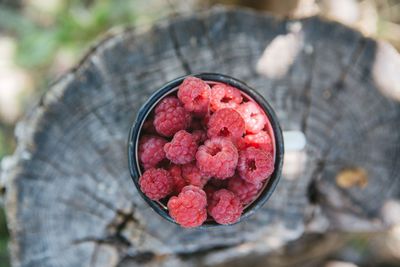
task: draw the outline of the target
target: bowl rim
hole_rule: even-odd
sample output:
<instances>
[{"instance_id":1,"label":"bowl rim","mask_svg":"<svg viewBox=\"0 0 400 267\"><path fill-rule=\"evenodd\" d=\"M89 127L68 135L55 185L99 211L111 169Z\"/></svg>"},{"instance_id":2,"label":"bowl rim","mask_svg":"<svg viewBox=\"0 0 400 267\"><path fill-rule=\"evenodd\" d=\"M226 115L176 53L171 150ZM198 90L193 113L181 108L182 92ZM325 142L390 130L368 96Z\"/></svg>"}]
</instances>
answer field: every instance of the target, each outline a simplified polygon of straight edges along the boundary
<instances>
[{"instance_id":1,"label":"bowl rim","mask_svg":"<svg viewBox=\"0 0 400 267\"><path fill-rule=\"evenodd\" d=\"M254 89L249 86L244 82L227 75L216 73L201 73L197 74L189 74L174 79L166 83L149 96L146 102L144 102L138 111L135 119L130 128L128 140L128 163L130 174L139 194L152 209L159 215L170 222L180 225L172 219L167 210L162 207L154 201L148 198L140 189L139 181L140 175L140 169L138 161L137 153L140 134L141 129L145 120L154 107L164 96L169 94L174 89L182 83L185 78L191 76L199 78L206 81L222 82L237 88L249 96L262 107L268 118L274 134L275 146L275 155L274 172L272 173L268 182L259 196L245 210L238 221L229 225L222 225L215 222L208 222L196 228L220 227L233 225L241 222L251 216L265 204L275 190L281 176L283 163L284 149L284 141L279 121L273 109L266 99L262 96Z\"/></svg>"}]
</instances>

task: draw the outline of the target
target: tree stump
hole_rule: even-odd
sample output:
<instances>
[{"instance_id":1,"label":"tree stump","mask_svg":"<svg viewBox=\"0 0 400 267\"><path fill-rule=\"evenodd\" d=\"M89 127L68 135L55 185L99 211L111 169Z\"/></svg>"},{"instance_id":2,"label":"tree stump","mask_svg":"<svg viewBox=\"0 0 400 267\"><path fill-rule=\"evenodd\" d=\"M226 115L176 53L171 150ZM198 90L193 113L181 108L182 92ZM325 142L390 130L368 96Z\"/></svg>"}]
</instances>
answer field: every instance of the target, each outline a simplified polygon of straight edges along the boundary
<instances>
[{"instance_id":1,"label":"tree stump","mask_svg":"<svg viewBox=\"0 0 400 267\"><path fill-rule=\"evenodd\" d=\"M330 231L365 232L384 230L400 221L392 214L399 212L400 182L400 104L394 99L399 99L399 55L389 46L364 37L359 33L342 25L315 17L299 20L282 20L248 10L217 8L207 12L177 18L157 24L149 30L141 32L131 29L109 36L94 47L79 65L53 84L38 104L18 125L16 132L18 146L14 155L3 162L2 179L6 189L5 202L9 226L12 236L11 249L14 266L200 266L222 265L237 259L262 255L290 243L294 243L309 233ZM166 221L153 212L139 196L129 175L126 152L128 131L138 109L150 94L166 82L181 75L201 72L216 72L230 75L244 81L258 90L274 107L284 130L299 130L304 132L308 141L305 151L288 155L283 176L273 196L259 212L243 223L221 229L187 230Z\"/></svg>"}]
</instances>

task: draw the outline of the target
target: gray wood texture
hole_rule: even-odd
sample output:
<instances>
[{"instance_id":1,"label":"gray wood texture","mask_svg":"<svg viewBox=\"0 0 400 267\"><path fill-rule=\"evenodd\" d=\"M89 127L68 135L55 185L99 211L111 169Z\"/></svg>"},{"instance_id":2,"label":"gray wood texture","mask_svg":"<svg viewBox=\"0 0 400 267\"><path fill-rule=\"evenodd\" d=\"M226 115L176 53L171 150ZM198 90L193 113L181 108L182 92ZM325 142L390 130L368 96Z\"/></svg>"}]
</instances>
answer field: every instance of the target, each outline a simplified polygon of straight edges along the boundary
<instances>
[{"instance_id":1,"label":"gray wood texture","mask_svg":"<svg viewBox=\"0 0 400 267\"><path fill-rule=\"evenodd\" d=\"M149 30L141 31L131 29L109 36L95 46L76 67L52 85L35 108L19 123L16 132L18 147L14 155L4 161L1 176L6 189L5 200L9 227L12 235L11 249L14 266L62 267L83 266L175 266L223 265L236 259L262 255L313 232L336 231L381 231L395 223L384 211L385 204L399 201L400 161L400 104L382 92L374 78L377 51L388 48L342 25L315 17L301 20L279 20L268 15L246 10L217 8L207 12L180 17L158 23ZM242 80L258 90L275 108L284 130L302 130L309 139L303 156L304 164L295 176L284 174L273 196L262 209L248 220L235 226L206 230L185 230L164 220L152 211L138 195L129 175L126 156L128 131L139 107L154 90L175 77L198 72L217 72L230 75ZM289 54L286 49L279 50L279 37L296 49L292 61L287 62L279 56L265 64L284 64L282 75L272 77L260 62L266 48L275 53Z\"/></svg>"}]
</instances>

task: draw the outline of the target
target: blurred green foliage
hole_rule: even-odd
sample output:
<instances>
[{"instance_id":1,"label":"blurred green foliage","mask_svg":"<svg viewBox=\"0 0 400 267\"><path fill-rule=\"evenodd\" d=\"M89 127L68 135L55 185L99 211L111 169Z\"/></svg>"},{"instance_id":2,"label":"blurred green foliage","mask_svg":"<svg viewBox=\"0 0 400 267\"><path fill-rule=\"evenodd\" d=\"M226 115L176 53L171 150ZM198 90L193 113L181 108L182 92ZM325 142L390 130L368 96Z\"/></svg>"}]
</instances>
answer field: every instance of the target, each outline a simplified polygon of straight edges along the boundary
<instances>
[{"instance_id":1,"label":"blurred green foliage","mask_svg":"<svg viewBox=\"0 0 400 267\"><path fill-rule=\"evenodd\" d=\"M6 148L5 147L6 145L4 136L3 131L0 130L0 160L2 159L6 152Z\"/></svg>"},{"instance_id":2,"label":"blurred green foliage","mask_svg":"<svg viewBox=\"0 0 400 267\"><path fill-rule=\"evenodd\" d=\"M10 266L8 253L7 248L7 242L9 237L8 234L5 217L4 210L2 209L0 209L0 267L6 267Z\"/></svg>"},{"instance_id":3,"label":"blurred green foliage","mask_svg":"<svg viewBox=\"0 0 400 267\"><path fill-rule=\"evenodd\" d=\"M52 63L54 56L58 49L63 48L72 50L73 54L81 54L82 50L94 39L101 33L113 26L117 25L134 23L136 17L135 6L136 1L113 0L85 1L72 0L68 1L62 1L54 14L45 13L28 16L19 10L7 8L0 8L0 26L10 34L15 36L18 41L16 61L20 66L31 69L35 68L43 69ZM36 10L31 10L32 14Z\"/></svg>"},{"instance_id":4,"label":"blurred green foliage","mask_svg":"<svg viewBox=\"0 0 400 267\"><path fill-rule=\"evenodd\" d=\"M3 126L0 123L0 162L5 155L10 154L13 150L14 149L13 130L12 128Z\"/></svg>"}]
</instances>

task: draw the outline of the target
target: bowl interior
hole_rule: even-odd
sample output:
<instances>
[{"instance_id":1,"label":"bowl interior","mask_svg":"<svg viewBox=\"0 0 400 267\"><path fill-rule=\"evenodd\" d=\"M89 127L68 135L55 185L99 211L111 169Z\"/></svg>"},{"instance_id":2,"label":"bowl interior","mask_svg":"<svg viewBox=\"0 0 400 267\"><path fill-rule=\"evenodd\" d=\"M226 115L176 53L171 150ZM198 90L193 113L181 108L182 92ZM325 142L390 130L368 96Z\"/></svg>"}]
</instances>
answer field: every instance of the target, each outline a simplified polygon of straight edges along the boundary
<instances>
[{"instance_id":1,"label":"bowl interior","mask_svg":"<svg viewBox=\"0 0 400 267\"><path fill-rule=\"evenodd\" d=\"M269 198L273 192L280 178L282 168L284 148L282 133L278 120L275 113L272 108L264 98L253 89L244 83L229 76L213 73L201 73L203 74L192 75L205 81L211 85L219 83L225 83L237 88L241 91L243 95L259 104L266 114L270 122L267 129L272 139L274 147L274 157L275 161L274 170L268 182L264 184L256 199L245 207L241 217L237 223L241 222L259 209ZM148 116L162 98L168 95L173 94L178 90L178 87L187 76L183 76L176 79L168 83L151 95L138 112L136 119L131 128L129 136L128 155L130 173L134 183L137 188L140 195L159 215L171 222L176 223L170 216L167 209L166 204L161 201L153 201L141 192L139 184L139 178L142 174L138 158L138 145L142 127ZM216 223L212 220L206 220L200 228L208 227L225 226Z\"/></svg>"}]
</instances>

